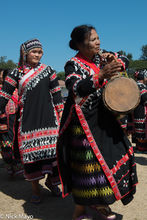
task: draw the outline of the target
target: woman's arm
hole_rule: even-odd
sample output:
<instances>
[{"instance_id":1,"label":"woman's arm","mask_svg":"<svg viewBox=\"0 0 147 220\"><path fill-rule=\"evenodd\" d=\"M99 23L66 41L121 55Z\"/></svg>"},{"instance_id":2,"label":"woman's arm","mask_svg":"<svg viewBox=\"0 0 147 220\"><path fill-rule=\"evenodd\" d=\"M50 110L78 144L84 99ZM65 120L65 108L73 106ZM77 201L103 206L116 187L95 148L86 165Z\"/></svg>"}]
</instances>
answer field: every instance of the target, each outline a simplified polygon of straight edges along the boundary
<instances>
[{"instance_id":1,"label":"woman's arm","mask_svg":"<svg viewBox=\"0 0 147 220\"><path fill-rule=\"evenodd\" d=\"M56 72L50 68L50 91L53 98L53 102L59 117L60 118L61 118L63 109L64 108L63 101L61 94L61 88L60 88L56 74Z\"/></svg>"},{"instance_id":2,"label":"woman's arm","mask_svg":"<svg viewBox=\"0 0 147 220\"><path fill-rule=\"evenodd\" d=\"M123 65L115 61L107 64L101 70L98 66L97 68L97 72L94 72L94 74L88 75L88 69L87 72L87 76L86 74L84 78L81 71L85 71L84 70L80 70L77 66L76 67L73 61L69 61L65 66L66 84L66 86L70 93L71 93L75 96L84 97L89 95L95 92L95 91L103 86L103 81L104 79L108 79L115 75L117 71L120 71Z\"/></svg>"},{"instance_id":3,"label":"woman's arm","mask_svg":"<svg viewBox=\"0 0 147 220\"><path fill-rule=\"evenodd\" d=\"M84 97L87 96L92 93L96 91L96 90L93 77L92 75L90 76L88 75L89 73L87 69L87 77L85 73L84 76L85 76L83 79L83 75L81 71L75 66L73 61L68 61L65 66L65 76L66 78L65 83L68 90L70 94L72 94L74 96Z\"/></svg>"}]
</instances>

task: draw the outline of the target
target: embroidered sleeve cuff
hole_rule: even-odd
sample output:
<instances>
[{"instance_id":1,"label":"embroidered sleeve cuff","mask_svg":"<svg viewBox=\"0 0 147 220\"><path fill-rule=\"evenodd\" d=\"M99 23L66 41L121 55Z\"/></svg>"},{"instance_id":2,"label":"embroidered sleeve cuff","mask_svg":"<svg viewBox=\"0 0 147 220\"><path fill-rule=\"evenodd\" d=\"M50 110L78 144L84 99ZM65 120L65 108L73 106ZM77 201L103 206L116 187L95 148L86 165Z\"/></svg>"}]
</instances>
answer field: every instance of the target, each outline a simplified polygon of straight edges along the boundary
<instances>
[{"instance_id":1,"label":"embroidered sleeve cuff","mask_svg":"<svg viewBox=\"0 0 147 220\"><path fill-rule=\"evenodd\" d=\"M115 56L118 62L120 62L122 65L122 71L126 69L125 62L122 61L124 60L121 60L123 59L123 55L119 56L118 53L115 53ZM122 57L122 59L121 58L119 57Z\"/></svg>"},{"instance_id":2,"label":"embroidered sleeve cuff","mask_svg":"<svg viewBox=\"0 0 147 220\"><path fill-rule=\"evenodd\" d=\"M57 111L58 112L59 112L63 111L64 107L64 105L62 104L57 104L59 105L55 105L55 107Z\"/></svg>"},{"instance_id":3,"label":"embroidered sleeve cuff","mask_svg":"<svg viewBox=\"0 0 147 220\"><path fill-rule=\"evenodd\" d=\"M0 133L3 133L8 131L8 127L7 124L0 124Z\"/></svg>"},{"instance_id":4,"label":"embroidered sleeve cuff","mask_svg":"<svg viewBox=\"0 0 147 220\"><path fill-rule=\"evenodd\" d=\"M6 118L7 118L7 117L6 113L2 113L1 115L0 113L0 120L2 120Z\"/></svg>"},{"instance_id":5,"label":"embroidered sleeve cuff","mask_svg":"<svg viewBox=\"0 0 147 220\"><path fill-rule=\"evenodd\" d=\"M95 88L98 89L96 88L101 88L103 85L103 79L100 83L99 78L99 71L96 73L94 73L93 78L93 83Z\"/></svg>"},{"instance_id":6,"label":"embroidered sleeve cuff","mask_svg":"<svg viewBox=\"0 0 147 220\"><path fill-rule=\"evenodd\" d=\"M49 91L53 94L57 92L61 91L61 90L60 86L57 86Z\"/></svg>"},{"instance_id":7,"label":"embroidered sleeve cuff","mask_svg":"<svg viewBox=\"0 0 147 220\"><path fill-rule=\"evenodd\" d=\"M125 64L121 59L117 59L117 61L121 63L123 68L124 71L125 69Z\"/></svg>"}]
</instances>

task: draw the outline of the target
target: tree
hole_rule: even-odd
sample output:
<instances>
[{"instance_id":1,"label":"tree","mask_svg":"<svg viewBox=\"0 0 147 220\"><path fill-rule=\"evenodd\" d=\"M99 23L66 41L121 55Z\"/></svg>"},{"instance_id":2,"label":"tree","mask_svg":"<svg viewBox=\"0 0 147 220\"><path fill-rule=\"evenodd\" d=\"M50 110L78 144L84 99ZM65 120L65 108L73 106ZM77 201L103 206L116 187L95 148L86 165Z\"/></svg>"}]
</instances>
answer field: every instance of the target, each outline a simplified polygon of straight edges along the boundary
<instances>
[{"instance_id":1,"label":"tree","mask_svg":"<svg viewBox=\"0 0 147 220\"><path fill-rule=\"evenodd\" d=\"M129 68L136 70L147 69L147 60L133 60L135 61L130 61L129 66Z\"/></svg>"},{"instance_id":2,"label":"tree","mask_svg":"<svg viewBox=\"0 0 147 220\"><path fill-rule=\"evenodd\" d=\"M132 54L130 53L128 53L127 56L127 58L131 61L133 58Z\"/></svg>"},{"instance_id":3,"label":"tree","mask_svg":"<svg viewBox=\"0 0 147 220\"><path fill-rule=\"evenodd\" d=\"M147 60L147 45L143 45L141 49L142 50L142 54L140 58L140 60Z\"/></svg>"},{"instance_id":4,"label":"tree","mask_svg":"<svg viewBox=\"0 0 147 220\"><path fill-rule=\"evenodd\" d=\"M5 63L5 61L7 57L5 56L1 56L0 59L0 63Z\"/></svg>"},{"instance_id":5,"label":"tree","mask_svg":"<svg viewBox=\"0 0 147 220\"><path fill-rule=\"evenodd\" d=\"M13 69L17 66L16 63L15 64L12 60L8 60L6 64L7 68L12 69Z\"/></svg>"},{"instance_id":6,"label":"tree","mask_svg":"<svg viewBox=\"0 0 147 220\"><path fill-rule=\"evenodd\" d=\"M126 52L122 50L118 52L120 53L119 54L126 56L129 60L132 60L133 59L133 55L130 53L126 54Z\"/></svg>"},{"instance_id":7,"label":"tree","mask_svg":"<svg viewBox=\"0 0 147 220\"><path fill-rule=\"evenodd\" d=\"M126 52L122 50L118 52L120 54L126 56Z\"/></svg>"},{"instance_id":8,"label":"tree","mask_svg":"<svg viewBox=\"0 0 147 220\"><path fill-rule=\"evenodd\" d=\"M6 56L1 56L0 59L0 68L5 69L13 69L18 65L15 63L11 60L6 61L7 56L6 58Z\"/></svg>"},{"instance_id":9,"label":"tree","mask_svg":"<svg viewBox=\"0 0 147 220\"><path fill-rule=\"evenodd\" d=\"M65 72L61 71L62 72L58 72L57 75L58 79L60 80L64 80L65 82Z\"/></svg>"}]
</instances>

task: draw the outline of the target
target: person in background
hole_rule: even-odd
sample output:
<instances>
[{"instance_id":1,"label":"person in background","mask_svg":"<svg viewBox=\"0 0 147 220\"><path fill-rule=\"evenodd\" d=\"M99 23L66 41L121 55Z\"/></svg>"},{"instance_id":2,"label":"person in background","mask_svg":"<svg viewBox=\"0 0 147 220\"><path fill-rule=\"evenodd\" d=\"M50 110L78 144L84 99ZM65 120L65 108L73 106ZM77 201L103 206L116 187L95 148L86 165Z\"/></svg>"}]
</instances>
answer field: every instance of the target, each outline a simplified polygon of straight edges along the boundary
<instances>
[{"instance_id":1,"label":"person in background","mask_svg":"<svg viewBox=\"0 0 147 220\"><path fill-rule=\"evenodd\" d=\"M13 176L24 173L23 172L23 166L21 162L20 157L18 146L17 135L17 127L18 123L17 119L18 105L18 92L16 88L11 98L8 102L5 108L5 113L3 113L0 117L1 122L0 127L0 134L1 132L0 139L0 148L2 157L4 161L9 175ZM10 71L9 69L5 69L3 72L2 80L2 84L3 86L6 77Z\"/></svg>"},{"instance_id":2,"label":"person in background","mask_svg":"<svg viewBox=\"0 0 147 220\"><path fill-rule=\"evenodd\" d=\"M68 61L65 66L65 74L66 78L65 82L69 93L64 107L57 146L58 163L62 186L62 196L64 197L71 193L75 204L75 208L73 214L73 220L91 220L93 216L88 216L86 212L86 205L96 211L100 217L107 219L116 219L115 215L108 206L117 200L121 200L125 205L132 201L136 188L137 181L136 166L134 159L133 149L127 137L123 131L115 115L105 107L102 98L102 92L106 83L105 80L109 79L117 73L124 70L128 65L128 58L117 53L110 52L100 49L100 40L95 28L93 26L83 25L74 28L71 34L71 39L69 43L70 48L78 52L75 56Z\"/></svg>"},{"instance_id":3,"label":"person in background","mask_svg":"<svg viewBox=\"0 0 147 220\"><path fill-rule=\"evenodd\" d=\"M45 174L47 174L45 185L51 190L54 195L59 196L61 192L59 187L60 181L58 174L58 171L56 157L56 145L61 115L62 115L63 105L61 96L61 92L55 72L50 66L40 63L43 53L42 45L38 39L32 39L23 43L20 48L20 55L19 64L6 78L2 89L0 93L0 110L2 114L8 101L11 97L15 89L18 88L19 112L18 142L21 159L24 165L24 174L26 179L32 183L32 193L31 202L35 203L39 203L41 199L40 194L39 180L45 177Z\"/></svg>"},{"instance_id":4,"label":"person in background","mask_svg":"<svg viewBox=\"0 0 147 220\"><path fill-rule=\"evenodd\" d=\"M3 81L3 73L4 69L0 68L0 89L1 89Z\"/></svg>"},{"instance_id":5,"label":"person in background","mask_svg":"<svg viewBox=\"0 0 147 220\"><path fill-rule=\"evenodd\" d=\"M138 152L147 152L147 70L145 69L141 70L139 70L135 72L135 75L136 81L140 91L141 97L139 105L136 107L133 113L134 132L134 134L136 141L136 147L135 151Z\"/></svg>"}]
</instances>

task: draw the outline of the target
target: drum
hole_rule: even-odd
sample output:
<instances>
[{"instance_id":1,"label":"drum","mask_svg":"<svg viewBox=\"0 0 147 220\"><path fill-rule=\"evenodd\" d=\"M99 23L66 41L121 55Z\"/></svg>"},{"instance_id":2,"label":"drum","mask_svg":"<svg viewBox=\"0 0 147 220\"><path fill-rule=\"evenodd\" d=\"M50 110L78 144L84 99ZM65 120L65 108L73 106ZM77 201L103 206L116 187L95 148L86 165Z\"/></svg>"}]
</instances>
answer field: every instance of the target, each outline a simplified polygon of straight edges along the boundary
<instances>
[{"instance_id":1,"label":"drum","mask_svg":"<svg viewBox=\"0 0 147 220\"><path fill-rule=\"evenodd\" d=\"M128 78L119 76L115 76L114 78L110 79L106 85L103 91L103 100L106 107L111 111L115 113L124 115L132 111L136 108L140 101L140 91L136 83L132 78Z\"/></svg>"}]
</instances>

